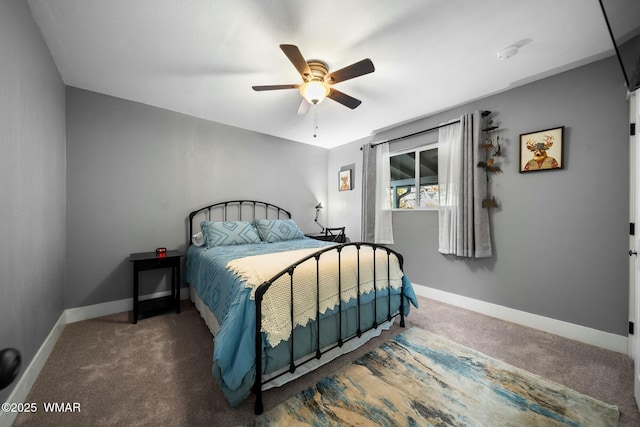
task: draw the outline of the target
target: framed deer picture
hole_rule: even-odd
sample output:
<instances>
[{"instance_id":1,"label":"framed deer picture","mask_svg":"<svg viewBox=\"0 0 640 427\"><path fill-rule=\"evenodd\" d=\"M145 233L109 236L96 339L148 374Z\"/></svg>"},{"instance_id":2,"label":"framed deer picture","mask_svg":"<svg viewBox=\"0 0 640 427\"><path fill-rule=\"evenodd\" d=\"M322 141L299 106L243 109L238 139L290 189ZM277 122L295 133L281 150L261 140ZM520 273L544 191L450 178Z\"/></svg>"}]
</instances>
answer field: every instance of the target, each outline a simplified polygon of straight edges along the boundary
<instances>
[{"instance_id":1,"label":"framed deer picture","mask_svg":"<svg viewBox=\"0 0 640 427\"><path fill-rule=\"evenodd\" d=\"M520 173L538 171L564 169L564 151L563 142L564 126L538 131L530 133L521 134L519 139L520 145Z\"/></svg>"},{"instance_id":2,"label":"framed deer picture","mask_svg":"<svg viewBox=\"0 0 640 427\"><path fill-rule=\"evenodd\" d=\"M352 178L351 169L347 169L339 171L339 191L351 190L353 188L352 185Z\"/></svg>"}]
</instances>

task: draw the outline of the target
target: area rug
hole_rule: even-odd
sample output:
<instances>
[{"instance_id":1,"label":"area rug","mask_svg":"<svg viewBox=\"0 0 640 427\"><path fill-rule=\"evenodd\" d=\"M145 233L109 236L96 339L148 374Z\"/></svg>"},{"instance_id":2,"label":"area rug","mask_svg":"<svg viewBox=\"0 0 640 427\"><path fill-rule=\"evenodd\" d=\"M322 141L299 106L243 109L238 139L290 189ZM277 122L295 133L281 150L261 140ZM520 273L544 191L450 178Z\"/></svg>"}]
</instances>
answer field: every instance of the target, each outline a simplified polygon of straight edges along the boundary
<instances>
[{"instance_id":1,"label":"area rug","mask_svg":"<svg viewBox=\"0 0 640 427\"><path fill-rule=\"evenodd\" d=\"M252 425L303 426L351 425L356 426L587 426L617 426L619 417L618 408L572 390L421 329L414 327L397 336L380 347L256 418Z\"/></svg>"}]
</instances>

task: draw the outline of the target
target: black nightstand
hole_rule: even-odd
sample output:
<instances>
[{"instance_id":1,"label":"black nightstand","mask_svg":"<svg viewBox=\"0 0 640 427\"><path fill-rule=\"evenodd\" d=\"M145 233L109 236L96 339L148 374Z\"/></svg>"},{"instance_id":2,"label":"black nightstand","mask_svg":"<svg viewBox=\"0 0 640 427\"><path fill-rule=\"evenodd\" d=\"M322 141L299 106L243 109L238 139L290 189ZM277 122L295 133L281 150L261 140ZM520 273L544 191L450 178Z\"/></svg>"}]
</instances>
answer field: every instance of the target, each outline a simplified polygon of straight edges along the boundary
<instances>
[{"instance_id":1,"label":"black nightstand","mask_svg":"<svg viewBox=\"0 0 640 427\"><path fill-rule=\"evenodd\" d=\"M334 227L332 228L326 227L322 233L313 233L305 234L306 237L312 238L318 240L326 241L330 241L338 243L346 243L345 227Z\"/></svg>"},{"instance_id":2,"label":"black nightstand","mask_svg":"<svg viewBox=\"0 0 640 427\"><path fill-rule=\"evenodd\" d=\"M133 298L134 302L132 323L137 323L138 318L148 317L166 312L174 308L176 313L180 314L180 259L183 255L175 249L159 255L155 252L134 253L130 254L129 260L133 263L134 270L133 277ZM149 270L164 268L171 268L171 295L163 297L155 298L143 301L139 301L139 272Z\"/></svg>"},{"instance_id":3,"label":"black nightstand","mask_svg":"<svg viewBox=\"0 0 640 427\"><path fill-rule=\"evenodd\" d=\"M333 240L333 236L325 236L325 234L323 233L306 233L305 236L313 239L325 241L329 241Z\"/></svg>"}]
</instances>

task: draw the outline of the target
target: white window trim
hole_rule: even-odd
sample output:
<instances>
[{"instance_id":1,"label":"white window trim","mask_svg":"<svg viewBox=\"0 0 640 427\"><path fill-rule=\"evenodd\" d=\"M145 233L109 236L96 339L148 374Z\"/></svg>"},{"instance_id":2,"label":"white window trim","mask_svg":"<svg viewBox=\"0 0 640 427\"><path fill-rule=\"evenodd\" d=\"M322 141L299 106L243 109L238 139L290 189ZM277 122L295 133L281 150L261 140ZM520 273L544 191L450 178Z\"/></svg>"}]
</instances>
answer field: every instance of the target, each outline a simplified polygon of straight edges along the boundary
<instances>
[{"instance_id":1,"label":"white window trim","mask_svg":"<svg viewBox=\"0 0 640 427\"><path fill-rule=\"evenodd\" d=\"M437 141L431 142L411 148L402 150L394 151L389 153L390 158L394 156L409 153L416 153L415 160L416 163L414 168L415 174L414 178L416 183L420 182L419 181L420 168L419 165L420 161L419 154L421 151L425 151L438 148L438 143ZM402 208L391 208L391 211L396 212L404 212L427 211L438 211L440 207L426 206L418 206L412 209ZM419 196L419 185L417 188L418 198Z\"/></svg>"}]
</instances>

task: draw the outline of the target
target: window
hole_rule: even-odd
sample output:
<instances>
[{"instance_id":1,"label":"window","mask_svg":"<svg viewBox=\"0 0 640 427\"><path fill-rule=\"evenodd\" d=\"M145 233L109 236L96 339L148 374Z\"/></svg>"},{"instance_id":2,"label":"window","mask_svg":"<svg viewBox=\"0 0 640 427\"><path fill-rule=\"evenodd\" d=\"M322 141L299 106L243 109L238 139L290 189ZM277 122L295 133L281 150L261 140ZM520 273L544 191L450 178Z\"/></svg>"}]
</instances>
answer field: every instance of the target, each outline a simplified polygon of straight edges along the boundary
<instances>
[{"instance_id":1,"label":"window","mask_svg":"<svg viewBox=\"0 0 640 427\"><path fill-rule=\"evenodd\" d=\"M439 204L438 179L438 152L437 143L414 148L410 151L390 155L391 193L392 208L396 209L437 208Z\"/></svg>"}]
</instances>

